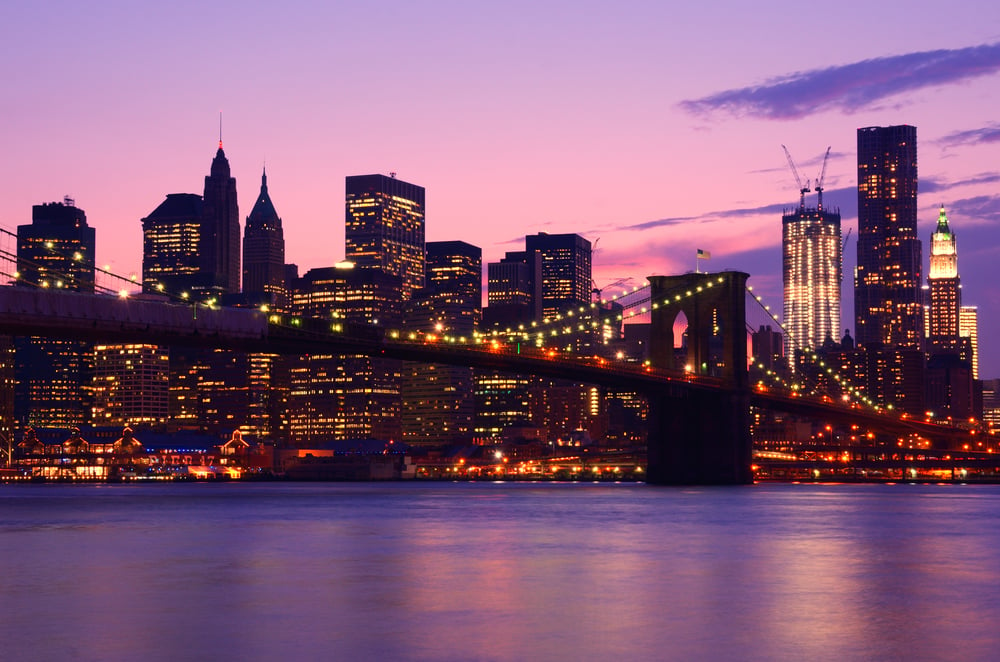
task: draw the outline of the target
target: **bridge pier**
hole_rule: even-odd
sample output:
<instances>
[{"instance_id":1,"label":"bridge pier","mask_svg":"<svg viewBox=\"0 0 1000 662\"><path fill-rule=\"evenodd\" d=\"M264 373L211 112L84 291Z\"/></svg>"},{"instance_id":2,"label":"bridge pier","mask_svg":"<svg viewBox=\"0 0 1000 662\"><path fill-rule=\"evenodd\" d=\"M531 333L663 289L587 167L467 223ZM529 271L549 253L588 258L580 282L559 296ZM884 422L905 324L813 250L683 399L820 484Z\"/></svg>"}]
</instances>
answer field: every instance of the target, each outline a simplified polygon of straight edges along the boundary
<instances>
[{"instance_id":1,"label":"bridge pier","mask_svg":"<svg viewBox=\"0 0 1000 662\"><path fill-rule=\"evenodd\" d=\"M752 441L750 435L749 393L734 391L713 392L689 390L678 394L662 393L649 396L649 408L647 462L647 483L663 485L716 485L752 483Z\"/></svg>"},{"instance_id":2,"label":"bridge pier","mask_svg":"<svg viewBox=\"0 0 1000 662\"><path fill-rule=\"evenodd\" d=\"M666 388L648 394L650 411L647 456L647 481L653 484L692 485L746 484L752 482L752 442L750 434L750 396L747 356L745 287L748 274L740 272L721 272L649 277L652 301L658 305L651 313L650 353L653 366L675 370L673 324L682 311L688 322L687 362L693 377L707 375L719 379L718 388ZM712 346L719 348L717 356L712 356Z\"/></svg>"}]
</instances>

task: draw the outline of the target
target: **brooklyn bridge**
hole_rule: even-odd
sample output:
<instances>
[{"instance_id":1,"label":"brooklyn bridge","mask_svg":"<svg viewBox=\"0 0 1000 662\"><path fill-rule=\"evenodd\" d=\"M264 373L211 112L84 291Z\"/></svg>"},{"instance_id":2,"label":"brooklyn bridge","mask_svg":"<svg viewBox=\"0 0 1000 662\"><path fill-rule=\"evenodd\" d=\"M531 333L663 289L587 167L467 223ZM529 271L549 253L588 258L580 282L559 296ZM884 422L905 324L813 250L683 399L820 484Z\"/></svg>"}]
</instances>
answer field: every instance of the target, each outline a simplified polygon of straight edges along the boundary
<instances>
[{"instance_id":1,"label":"brooklyn bridge","mask_svg":"<svg viewBox=\"0 0 1000 662\"><path fill-rule=\"evenodd\" d=\"M833 425L867 430L883 439L917 435L931 448L963 448L971 437L968 426L913 418L857 398L810 394L781 383L751 383L748 350L748 310L758 299L747 291L747 273L729 271L651 277L630 305L648 316L650 327L649 361L612 360L590 353L557 348L546 342L548 328L523 328L457 337L277 314L263 310L171 301L158 297L80 293L50 288L0 287L0 333L113 343L141 342L291 355L320 352L343 353L483 368L569 380L637 393L648 402L647 482L658 484L741 484L753 482L752 410L781 412ZM593 316L589 310L566 311L552 323L568 331ZM687 322L685 355L677 356L674 323L682 314Z\"/></svg>"}]
</instances>

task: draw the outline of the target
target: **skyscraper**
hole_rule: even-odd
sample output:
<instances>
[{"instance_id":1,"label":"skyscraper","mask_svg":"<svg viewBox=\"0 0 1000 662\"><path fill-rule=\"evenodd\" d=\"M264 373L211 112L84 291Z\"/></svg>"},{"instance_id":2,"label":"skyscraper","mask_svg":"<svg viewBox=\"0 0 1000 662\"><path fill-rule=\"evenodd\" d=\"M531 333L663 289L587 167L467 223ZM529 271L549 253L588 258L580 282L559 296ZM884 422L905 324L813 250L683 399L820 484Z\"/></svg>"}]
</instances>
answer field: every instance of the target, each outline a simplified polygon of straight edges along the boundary
<instances>
[{"instance_id":1,"label":"skyscraper","mask_svg":"<svg viewBox=\"0 0 1000 662\"><path fill-rule=\"evenodd\" d=\"M221 139L209 173L205 178L202 213L201 254L204 261L203 271L209 278L208 286L213 293L222 294L238 293L240 286L240 228L235 179L231 176L229 163L224 153Z\"/></svg>"},{"instance_id":2,"label":"skyscraper","mask_svg":"<svg viewBox=\"0 0 1000 662\"><path fill-rule=\"evenodd\" d=\"M176 193L170 195L147 216L142 219L143 239L142 278L144 291L153 293L161 292L172 297L205 289L202 275L202 197L196 194Z\"/></svg>"},{"instance_id":3,"label":"skyscraper","mask_svg":"<svg viewBox=\"0 0 1000 662\"><path fill-rule=\"evenodd\" d=\"M240 232L235 179L230 176L230 168L220 142L209 173L205 178L204 196L182 193L168 194L165 200L143 219L143 287L145 292L161 292L173 296L192 295L200 297L212 297L240 292Z\"/></svg>"},{"instance_id":4,"label":"skyscraper","mask_svg":"<svg viewBox=\"0 0 1000 662\"><path fill-rule=\"evenodd\" d=\"M593 285L590 241L576 234L564 234L550 235L545 232L525 237L526 252L539 254L541 263L541 277L542 317L553 317L564 312L568 308L573 308L590 303Z\"/></svg>"},{"instance_id":5,"label":"skyscraper","mask_svg":"<svg viewBox=\"0 0 1000 662\"><path fill-rule=\"evenodd\" d=\"M487 264L487 290L488 306L484 314L484 324L487 328L512 326L539 320L542 314L542 301L541 290L542 278L540 253L508 252L500 262Z\"/></svg>"},{"instance_id":6,"label":"skyscraper","mask_svg":"<svg viewBox=\"0 0 1000 662\"><path fill-rule=\"evenodd\" d=\"M345 245L346 259L363 268L379 268L388 274L400 276L402 280L401 299L405 301L424 285L425 244L425 188L395 178L377 174L346 177L346 228Z\"/></svg>"},{"instance_id":7,"label":"skyscraper","mask_svg":"<svg viewBox=\"0 0 1000 662\"><path fill-rule=\"evenodd\" d=\"M280 310L287 306L287 289L284 277L285 265L285 251L282 224L268 193L266 171L262 175L261 190L256 202L246 221L243 243L243 294L252 302L268 303Z\"/></svg>"},{"instance_id":8,"label":"skyscraper","mask_svg":"<svg viewBox=\"0 0 1000 662\"><path fill-rule=\"evenodd\" d=\"M960 335L961 286L958 274L956 236L951 232L943 205L940 210L936 227L931 236L928 281L930 294L929 319L929 338L932 352L957 352Z\"/></svg>"},{"instance_id":9,"label":"skyscraper","mask_svg":"<svg viewBox=\"0 0 1000 662\"><path fill-rule=\"evenodd\" d=\"M862 127L857 130L858 169L858 213L857 270L855 276L855 340L862 347L878 344L901 348L922 348L923 325L920 293L921 277L921 243L917 236L917 139L915 126Z\"/></svg>"},{"instance_id":10,"label":"skyscraper","mask_svg":"<svg viewBox=\"0 0 1000 662\"><path fill-rule=\"evenodd\" d=\"M400 410L400 361L353 354L311 353L291 362L287 416L291 441L298 445L333 440L376 439L398 441L401 437ZM362 269L347 261L334 267L311 269L293 283L291 309L297 314L328 319L334 324L370 325L398 329L401 321L399 298L400 278L376 268Z\"/></svg>"},{"instance_id":11,"label":"skyscraper","mask_svg":"<svg viewBox=\"0 0 1000 662\"><path fill-rule=\"evenodd\" d=\"M480 248L461 241L427 242L426 287L418 291L406 305L405 329L431 334L471 339L479 324L482 305L482 261ZM404 362L402 376L403 440L411 444L442 445L449 443L472 441L474 425L473 370L467 367L411 362Z\"/></svg>"},{"instance_id":12,"label":"skyscraper","mask_svg":"<svg viewBox=\"0 0 1000 662\"><path fill-rule=\"evenodd\" d=\"M44 288L65 289L84 292L95 292L95 258L96 236L95 229L88 226L85 212L75 206L75 202L68 197L62 202L55 202L32 206L32 224L17 226L17 257L19 278L16 284Z\"/></svg>"},{"instance_id":13,"label":"skyscraper","mask_svg":"<svg viewBox=\"0 0 1000 662\"><path fill-rule=\"evenodd\" d=\"M831 212L823 209L821 200L816 208L807 208L803 203L793 213L785 213L782 218L783 234L783 263L785 354L791 366L795 366L795 350L818 347L828 340L838 340L842 331L840 322L842 267L841 219L838 211Z\"/></svg>"},{"instance_id":14,"label":"skyscraper","mask_svg":"<svg viewBox=\"0 0 1000 662\"><path fill-rule=\"evenodd\" d=\"M74 290L93 293L95 289L95 266L96 234L94 228L88 226L85 213L66 197L62 203L55 202L32 206L32 224L18 226L17 258L19 278L16 282L18 286ZM85 343L32 337L16 339L16 361L15 416L24 424L40 427L53 426L71 427L83 424L86 419L86 403L82 394L86 378L89 346Z\"/></svg>"}]
</instances>

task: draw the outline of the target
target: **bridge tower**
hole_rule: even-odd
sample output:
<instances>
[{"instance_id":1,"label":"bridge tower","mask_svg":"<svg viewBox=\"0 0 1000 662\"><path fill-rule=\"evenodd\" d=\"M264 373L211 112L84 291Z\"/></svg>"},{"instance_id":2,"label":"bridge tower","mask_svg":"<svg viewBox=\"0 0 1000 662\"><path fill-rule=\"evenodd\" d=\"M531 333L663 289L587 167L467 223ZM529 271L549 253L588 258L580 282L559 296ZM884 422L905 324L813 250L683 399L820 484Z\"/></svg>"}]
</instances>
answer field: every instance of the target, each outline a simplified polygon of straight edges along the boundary
<instances>
[{"instance_id":1,"label":"bridge tower","mask_svg":"<svg viewBox=\"0 0 1000 662\"><path fill-rule=\"evenodd\" d=\"M745 286L749 275L741 272L721 272L649 277L651 299L658 307L651 312L650 354L653 367L676 369L688 366L695 375L710 375L721 380L721 389L673 389L668 385L649 394L648 482L656 484L746 484L752 482L751 464L752 452L749 405L750 397L747 358ZM688 320L687 358L685 366L675 366L673 324L682 311ZM710 359L710 347L713 337L722 340L717 362Z\"/></svg>"}]
</instances>

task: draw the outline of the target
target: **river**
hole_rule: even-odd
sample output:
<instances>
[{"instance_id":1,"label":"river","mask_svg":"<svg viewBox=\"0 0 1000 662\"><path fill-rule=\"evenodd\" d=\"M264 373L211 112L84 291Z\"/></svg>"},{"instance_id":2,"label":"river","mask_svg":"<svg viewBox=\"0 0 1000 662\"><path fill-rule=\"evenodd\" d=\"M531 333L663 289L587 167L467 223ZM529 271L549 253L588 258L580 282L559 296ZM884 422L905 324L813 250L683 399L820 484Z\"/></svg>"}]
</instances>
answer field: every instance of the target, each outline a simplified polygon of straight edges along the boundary
<instances>
[{"instance_id":1,"label":"river","mask_svg":"<svg viewBox=\"0 0 1000 662\"><path fill-rule=\"evenodd\" d=\"M996 660L1000 638L1000 486L930 485L763 485L723 488L659 488L640 484L410 483L180 483L137 485L0 485L0 659L9 660L799 660Z\"/></svg>"}]
</instances>

